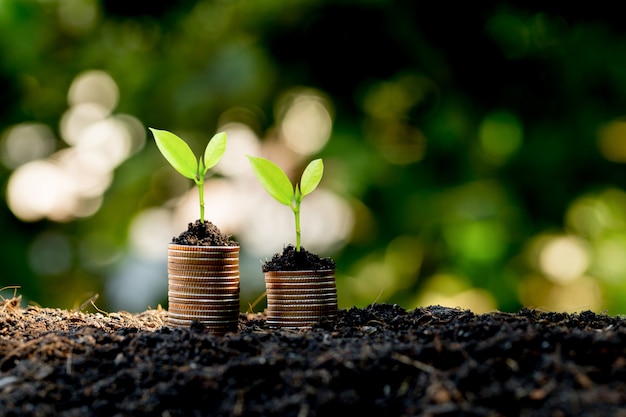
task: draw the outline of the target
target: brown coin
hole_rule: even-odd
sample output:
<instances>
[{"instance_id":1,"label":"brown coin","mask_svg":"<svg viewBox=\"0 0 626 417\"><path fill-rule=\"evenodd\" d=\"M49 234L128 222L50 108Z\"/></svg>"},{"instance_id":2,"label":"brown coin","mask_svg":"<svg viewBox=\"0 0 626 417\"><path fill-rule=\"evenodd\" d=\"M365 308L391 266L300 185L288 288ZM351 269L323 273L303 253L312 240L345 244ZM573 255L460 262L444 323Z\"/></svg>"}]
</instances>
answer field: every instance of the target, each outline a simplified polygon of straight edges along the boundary
<instances>
[{"instance_id":1,"label":"brown coin","mask_svg":"<svg viewBox=\"0 0 626 417\"><path fill-rule=\"evenodd\" d=\"M238 299L237 301L221 302L209 303L197 304L193 304L174 302L169 302L169 311L209 312L217 312L224 311L229 313L236 310L239 311L239 304Z\"/></svg>"},{"instance_id":2,"label":"brown coin","mask_svg":"<svg viewBox=\"0 0 626 417\"><path fill-rule=\"evenodd\" d=\"M180 311L168 311L168 317L171 318L181 320L201 320L206 323L223 324L227 324L233 321L237 321L240 312L231 313L209 314L205 312L191 311L178 312Z\"/></svg>"},{"instance_id":3,"label":"brown coin","mask_svg":"<svg viewBox=\"0 0 626 417\"><path fill-rule=\"evenodd\" d=\"M286 304L268 303L267 306L268 311L291 311L295 312L302 311L304 312L309 311L315 311L336 309L338 303L334 302L329 303L303 304Z\"/></svg>"},{"instance_id":4,"label":"brown coin","mask_svg":"<svg viewBox=\"0 0 626 417\"><path fill-rule=\"evenodd\" d=\"M206 304L207 305L217 304L234 303L239 303L239 294L232 295L220 297L215 297L215 295L200 298L178 297L174 297L170 295L169 302L172 303L184 304L193 305L199 304L200 305Z\"/></svg>"},{"instance_id":5,"label":"brown coin","mask_svg":"<svg viewBox=\"0 0 626 417\"><path fill-rule=\"evenodd\" d=\"M273 292L280 294L289 295L287 294L300 295L322 293L336 293L336 286L314 287L307 286L293 287L277 287L274 285L269 285L269 284L265 286L267 290Z\"/></svg>"},{"instance_id":6,"label":"brown coin","mask_svg":"<svg viewBox=\"0 0 626 417\"><path fill-rule=\"evenodd\" d=\"M210 277L179 278L173 277L168 278L168 287L181 287L188 288L192 290L195 288L200 289L215 289L231 287L238 287L241 281L237 278L217 278L213 279Z\"/></svg>"},{"instance_id":7,"label":"brown coin","mask_svg":"<svg viewBox=\"0 0 626 417\"><path fill-rule=\"evenodd\" d=\"M168 262L168 271L170 272L181 273L185 271L195 272L208 271L213 272L218 271L227 271L232 273L234 271L239 271L239 266L231 264L218 265L212 264L200 264L178 263Z\"/></svg>"},{"instance_id":8,"label":"brown coin","mask_svg":"<svg viewBox=\"0 0 626 417\"><path fill-rule=\"evenodd\" d=\"M336 292L336 287L330 285L313 287L309 285L295 286L288 286L273 284L266 284L266 289L269 293L269 291L287 294L291 293L294 294L301 294L323 292Z\"/></svg>"},{"instance_id":9,"label":"brown coin","mask_svg":"<svg viewBox=\"0 0 626 417\"><path fill-rule=\"evenodd\" d=\"M314 296L284 296L276 294L271 294L271 296L267 297L268 303L280 305L281 304L301 304L303 305L321 303L326 304L333 303L337 303L337 298L335 294L322 295L318 294Z\"/></svg>"},{"instance_id":10,"label":"brown coin","mask_svg":"<svg viewBox=\"0 0 626 417\"><path fill-rule=\"evenodd\" d=\"M334 313L337 305L326 305L324 306L294 306L287 307L281 306L268 306L267 311L268 316L277 315L286 315L293 314L295 318L299 315L312 315L321 314Z\"/></svg>"},{"instance_id":11,"label":"brown coin","mask_svg":"<svg viewBox=\"0 0 626 417\"><path fill-rule=\"evenodd\" d=\"M236 329L240 310L239 291L240 280L239 273L239 247L213 247L170 244L168 248L168 315L166 323L171 327L188 327L195 321L202 323L209 332L215 334L222 334Z\"/></svg>"},{"instance_id":12,"label":"brown coin","mask_svg":"<svg viewBox=\"0 0 626 417\"><path fill-rule=\"evenodd\" d=\"M206 276L198 275L199 276L184 275L168 274L168 279L170 282L174 282L178 284L201 285L205 285L208 283L212 283L212 285L228 284L235 282L239 282L239 276L218 276L214 275L210 276Z\"/></svg>"},{"instance_id":13,"label":"brown coin","mask_svg":"<svg viewBox=\"0 0 626 417\"><path fill-rule=\"evenodd\" d=\"M193 266L183 266L179 268L168 267L168 274L173 276L188 277L235 277L239 276L239 272L238 268L220 268L210 267L212 268Z\"/></svg>"},{"instance_id":14,"label":"brown coin","mask_svg":"<svg viewBox=\"0 0 626 417\"><path fill-rule=\"evenodd\" d=\"M189 256L190 257L205 257L210 256L215 257L232 258L239 255L239 246L195 246L187 245L169 244L168 249L168 254Z\"/></svg>"},{"instance_id":15,"label":"brown coin","mask_svg":"<svg viewBox=\"0 0 626 417\"><path fill-rule=\"evenodd\" d=\"M190 286L170 283L168 286L168 292L176 292L190 294L218 294L239 293L240 287L238 283L231 283L219 285L196 285Z\"/></svg>"},{"instance_id":16,"label":"brown coin","mask_svg":"<svg viewBox=\"0 0 626 417\"><path fill-rule=\"evenodd\" d=\"M212 298L210 297L219 298L224 298L236 296L239 297L239 286L235 285L228 287L220 287L214 288L208 287L195 289L195 288L184 287L171 285L167 291L168 296L176 298Z\"/></svg>"},{"instance_id":17,"label":"brown coin","mask_svg":"<svg viewBox=\"0 0 626 417\"><path fill-rule=\"evenodd\" d=\"M166 321L169 327L178 328L189 328L195 320L204 325L208 332L214 334L218 335L222 335L228 332L233 331L237 329L237 322L232 320L228 321L213 321L194 318L193 320L189 319L183 319L168 317Z\"/></svg>"}]
</instances>

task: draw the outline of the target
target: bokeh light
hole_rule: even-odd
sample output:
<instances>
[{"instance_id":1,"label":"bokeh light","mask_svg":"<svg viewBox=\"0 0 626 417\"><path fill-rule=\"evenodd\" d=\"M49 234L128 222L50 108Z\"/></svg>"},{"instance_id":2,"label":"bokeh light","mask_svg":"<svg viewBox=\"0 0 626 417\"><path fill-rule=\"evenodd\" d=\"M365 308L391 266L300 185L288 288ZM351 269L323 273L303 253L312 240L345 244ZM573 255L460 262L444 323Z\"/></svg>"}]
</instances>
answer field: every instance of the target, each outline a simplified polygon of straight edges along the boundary
<instances>
[{"instance_id":1,"label":"bokeh light","mask_svg":"<svg viewBox=\"0 0 626 417\"><path fill-rule=\"evenodd\" d=\"M92 28L98 22L99 14L99 2L96 0L66 0L58 2L58 16L60 25L68 32L74 34L80 34L85 32Z\"/></svg>"},{"instance_id":2,"label":"bokeh light","mask_svg":"<svg viewBox=\"0 0 626 417\"><path fill-rule=\"evenodd\" d=\"M52 155L50 160L56 162L63 170L66 174L68 179L72 183L72 187L77 198L84 197L96 197L103 194L110 184L113 176L109 166L102 154L95 151L77 148L66 148Z\"/></svg>"},{"instance_id":3,"label":"bokeh light","mask_svg":"<svg viewBox=\"0 0 626 417\"><path fill-rule=\"evenodd\" d=\"M540 250L539 259L539 265L540 269L551 281L561 284L567 284L582 276L586 272L590 262L590 256L588 247L582 239L572 236L560 236L548 239Z\"/></svg>"},{"instance_id":4,"label":"bokeh light","mask_svg":"<svg viewBox=\"0 0 626 417\"><path fill-rule=\"evenodd\" d=\"M110 171L115 168L129 156L132 146L132 138L129 131L121 120L117 120L112 118L109 118L92 124L82 132L75 145L78 150L87 150L99 155L108 163Z\"/></svg>"},{"instance_id":5,"label":"bokeh light","mask_svg":"<svg viewBox=\"0 0 626 417\"><path fill-rule=\"evenodd\" d=\"M66 172L57 164L51 161L34 161L23 165L13 172L7 186L7 202L13 213L23 221L36 221L47 217L56 221L66 221L70 219L74 208L74 201L67 197L72 195L72 185L73 179L68 177Z\"/></svg>"},{"instance_id":6,"label":"bokeh light","mask_svg":"<svg viewBox=\"0 0 626 417\"><path fill-rule=\"evenodd\" d=\"M57 141L51 129L46 125L39 123L23 123L11 127L5 131L0 140L0 159L6 168L14 169L28 162L44 158L50 155L55 149Z\"/></svg>"},{"instance_id":7,"label":"bokeh light","mask_svg":"<svg viewBox=\"0 0 626 417\"><path fill-rule=\"evenodd\" d=\"M606 159L613 162L622 163L626 163L626 120L614 120L603 126L598 133L598 142L599 150Z\"/></svg>"},{"instance_id":8,"label":"bokeh light","mask_svg":"<svg viewBox=\"0 0 626 417\"><path fill-rule=\"evenodd\" d=\"M413 113L429 113L438 103L439 93L438 88L433 80L421 74L408 73L398 75L390 81L382 81L374 82L367 88L362 100L362 107L368 118L367 130L368 137L386 160L393 164L403 165L418 162L424 158L427 146L427 138L422 130L408 122Z\"/></svg>"},{"instance_id":9,"label":"bokeh light","mask_svg":"<svg viewBox=\"0 0 626 417\"><path fill-rule=\"evenodd\" d=\"M50 128L35 124L21 124L10 129L2 141L2 160L8 166L17 168L10 176L6 191L7 202L12 212L23 221L33 222L46 218L54 221L65 222L94 215L101 208L103 195L112 183L114 170L131 155L141 149L145 142L145 130L139 120L129 115L110 115L118 101L118 89L113 79L103 71L88 71L77 76L70 87L68 98L71 107L61 116L60 129L62 137L69 146L52 153L57 141L53 138Z\"/></svg>"},{"instance_id":10,"label":"bokeh light","mask_svg":"<svg viewBox=\"0 0 626 417\"><path fill-rule=\"evenodd\" d=\"M479 138L483 151L488 159L499 164L503 163L516 153L522 144L523 138L523 132L521 124L517 117L511 113L499 111L491 113L484 118L479 127Z\"/></svg>"},{"instance_id":11,"label":"bokeh light","mask_svg":"<svg viewBox=\"0 0 626 417\"><path fill-rule=\"evenodd\" d=\"M116 108L119 98L119 90L117 84L109 74L104 71L98 70L91 70L80 74L76 77L69 88L68 97L68 102L70 106L76 106L85 103L95 103L110 112Z\"/></svg>"},{"instance_id":12,"label":"bokeh light","mask_svg":"<svg viewBox=\"0 0 626 417\"><path fill-rule=\"evenodd\" d=\"M626 256L623 255L626 253L626 232L620 233L610 233L595 241L593 246L594 252L594 256L593 271L600 277L608 282L617 283L623 282L626 275Z\"/></svg>"},{"instance_id":13,"label":"bokeh light","mask_svg":"<svg viewBox=\"0 0 626 417\"><path fill-rule=\"evenodd\" d=\"M583 276L569 282L565 285L558 284L539 275L527 276L524 281L524 285L520 287L520 297L523 304L530 308L535 308L552 311L575 312L579 312L587 310L598 310L602 303L602 296L599 284L596 279L587 276Z\"/></svg>"},{"instance_id":14,"label":"bokeh light","mask_svg":"<svg viewBox=\"0 0 626 417\"><path fill-rule=\"evenodd\" d=\"M390 301L408 308L434 303L486 311L496 308L510 312L525 306L571 311L587 308L626 313L626 141L624 52L626 39L619 34L620 14L604 7L603 13L537 4L466 3L453 14L445 3L331 2L218 2L206 0L155 3L149 10L135 4L92 0L0 1L0 180L4 197L0 219L6 239L0 259L8 268L0 286L21 284L24 298L46 305L72 306L87 293L101 293L100 307L138 310L164 302L167 281L166 248L171 238L200 216L195 184L175 172L159 153L145 126L177 131L198 153L215 131L226 131L229 141L223 160L208 174L206 185L206 218L241 242L242 309L264 292L260 263L295 240L293 212L272 199L257 182L244 155L262 156L276 162L296 182L309 160L324 157L325 173L320 187L303 201L302 242L305 248L336 259L340 307Z\"/></svg>"},{"instance_id":15,"label":"bokeh light","mask_svg":"<svg viewBox=\"0 0 626 417\"><path fill-rule=\"evenodd\" d=\"M338 283L339 292L343 294L340 301L344 306L357 305L364 306L372 302L391 298L404 293L415 284L423 263L424 253L423 243L416 237L408 235L403 235L392 240L386 247L384 253L375 253L355 263L351 269L349 276L342 282Z\"/></svg>"},{"instance_id":16,"label":"bokeh light","mask_svg":"<svg viewBox=\"0 0 626 417\"><path fill-rule=\"evenodd\" d=\"M259 139L253 130L246 124L238 122L230 122L220 126L218 130L226 133L228 140L228 145L221 161L213 170L227 176L236 176L250 174L249 163L245 155L258 155L261 146Z\"/></svg>"},{"instance_id":17,"label":"bokeh light","mask_svg":"<svg viewBox=\"0 0 626 417\"><path fill-rule=\"evenodd\" d=\"M311 155L320 151L329 140L332 129L332 121L330 104L319 92L312 90L298 90L289 92L279 101L277 113L281 118L281 133L288 146L293 150L305 156Z\"/></svg>"},{"instance_id":18,"label":"bokeh light","mask_svg":"<svg viewBox=\"0 0 626 417\"><path fill-rule=\"evenodd\" d=\"M500 258L506 252L508 239L507 232L499 221L491 220L466 220L468 221L450 223L444 226L444 234L446 241L452 250L459 255L467 259L482 262L491 262Z\"/></svg>"},{"instance_id":19,"label":"bokeh light","mask_svg":"<svg viewBox=\"0 0 626 417\"><path fill-rule=\"evenodd\" d=\"M364 96L362 105L365 112L375 119L382 120L397 120L408 119L411 110L419 106L432 106L431 101L436 100L439 95L438 87L432 79L422 74L412 73L402 73L393 78L391 81L384 81L372 82Z\"/></svg>"},{"instance_id":20,"label":"bokeh light","mask_svg":"<svg viewBox=\"0 0 626 417\"><path fill-rule=\"evenodd\" d=\"M592 239L600 236L608 229L613 228L615 220L611 213L611 208L604 199L586 196L578 199L571 204L566 213L566 223L569 228L581 236Z\"/></svg>"},{"instance_id":21,"label":"bokeh light","mask_svg":"<svg viewBox=\"0 0 626 417\"><path fill-rule=\"evenodd\" d=\"M140 212L132 219L129 229L129 243L134 255L145 260L162 260L166 258L167 246L163 244L171 241L172 237L176 235L178 231L174 226L171 210L163 208L150 208Z\"/></svg>"},{"instance_id":22,"label":"bokeh light","mask_svg":"<svg viewBox=\"0 0 626 417\"><path fill-rule=\"evenodd\" d=\"M455 274L447 273L438 273L429 279L429 283L424 289L413 303L415 307L427 305L439 305L454 308L468 309L478 314L490 312L496 310L496 301L491 293L485 289L473 288L467 279Z\"/></svg>"},{"instance_id":23,"label":"bokeh light","mask_svg":"<svg viewBox=\"0 0 626 417\"><path fill-rule=\"evenodd\" d=\"M95 123L104 120L110 114L110 110L101 104L88 102L89 103L81 103L71 107L64 113L61 122L60 130L64 141L70 145L76 145L80 140L81 136L84 131Z\"/></svg>"},{"instance_id":24,"label":"bokeh light","mask_svg":"<svg viewBox=\"0 0 626 417\"><path fill-rule=\"evenodd\" d=\"M247 203L245 190L240 183L226 179L211 178L204 183L205 208L205 218L218 226L223 233L238 236L246 217L251 210ZM198 189L195 185L177 199L173 215L173 221L180 233L187 228L187 224L199 218L200 213Z\"/></svg>"}]
</instances>

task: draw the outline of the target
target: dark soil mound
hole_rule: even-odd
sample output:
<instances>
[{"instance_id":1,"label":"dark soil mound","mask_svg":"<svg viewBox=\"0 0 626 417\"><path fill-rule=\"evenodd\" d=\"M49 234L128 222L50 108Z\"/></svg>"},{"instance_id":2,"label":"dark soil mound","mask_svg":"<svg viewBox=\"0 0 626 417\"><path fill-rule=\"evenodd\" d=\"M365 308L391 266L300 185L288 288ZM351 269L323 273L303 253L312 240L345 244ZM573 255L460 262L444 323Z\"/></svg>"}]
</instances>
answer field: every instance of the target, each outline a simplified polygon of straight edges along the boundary
<instances>
[{"instance_id":1,"label":"dark soil mound","mask_svg":"<svg viewBox=\"0 0 626 417\"><path fill-rule=\"evenodd\" d=\"M231 237L221 232L217 226L210 222L205 220L203 224L199 219L192 223L188 223L188 229L172 239L172 243L183 245L206 246L239 246L238 242L231 240Z\"/></svg>"},{"instance_id":2,"label":"dark soil mound","mask_svg":"<svg viewBox=\"0 0 626 417\"><path fill-rule=\"evenodd\" d=\"M275 271L292 271L315 270L331 270L335 269L336 263L330 258L321 258L317 255L307 251L304 247L300 247L300 251L296 251L295 245L288 245L283 249L283 253L275 253L271 260L267 260L262 266L262 272Z\"/></svg>"},{"instance_id":3,"label":"dark soil mound","mask_svg":"<svg viewBox=\"0 0 626 417\"><path fill-rule=\"evenodd\" d=\"M468 311L438 307L420 308L409 312L395 305L373 305L363 309L340 310L337 318L323 321L307 331L268 330L263 315L241 315L238 332L218 338L203 332L202 326L173 330L161 326L167 312L159 310L133 315L126 313L94 314L35 308L21 309L10 302L0 303L0 416L318 416L332 415L349 416L623 416L626 409L626 325L622 319L586 312L579 314L542 313L526 309L517 314L500 313L476 315Z\"/></svg>"}]
</instances>

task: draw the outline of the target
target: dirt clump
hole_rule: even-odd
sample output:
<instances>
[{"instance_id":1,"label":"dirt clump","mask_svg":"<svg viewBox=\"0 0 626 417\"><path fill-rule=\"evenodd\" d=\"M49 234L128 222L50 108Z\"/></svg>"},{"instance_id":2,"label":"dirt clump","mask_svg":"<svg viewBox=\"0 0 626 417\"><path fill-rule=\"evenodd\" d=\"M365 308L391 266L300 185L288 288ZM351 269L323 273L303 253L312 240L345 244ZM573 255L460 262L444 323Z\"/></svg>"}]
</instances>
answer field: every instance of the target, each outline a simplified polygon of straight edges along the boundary
<instances>
[{"instance_id":1,"label":"dirt clump","mask_svg":"<svg viewBox=\"0 0 626 417\"><path fill-rule=\"evenodd\" d=\"M376 304L363 308L342 309L334 319L324 319L309 330L269 330L263 314L240 315L238 331L219 337L208 334L198 322L187 329L172 330L163 326L167 311L159 309L136 314L123 313L97 314L31 307L23 309L6 301L0 305L0 408L2 416L163 416L321 416L325 415L522 416L623 416L626 405L626 327L623 319L590 312L575 314L552 313L526 309L514 314L505 313L475 314L470 311L433 306L408 311L396 305Z\"/></svg>"},{"instance_id":2,"label":"dirt clump","mask_svg":"<svg viewBox=\"0 0 626 417\"><path fill-rule=\"evenodd\" d=\"M315 270L334 270L336 265L334 261L330 258L321 258L317 255L308 251L304 247L300 247L300 251L297 251L295 246L290 244L284 247L282 252L274 254L272 258L263 262L262 269L263 272L276 271L292 271Z\"/></svg>"},{"instance_id":3,"label":"dirt clump","mask_svg":"<svg viewBox=\"0 0 626 417\"><path fill-rule=\"evenodd\" d=\"M188 229L172 239L172 243L183 245L202 246L237 246L240 244L232 239L229 235L222 233L218 227L212 223L206 220L202 223L199 219L192 223L188 223Z\"/></svg>"}]
</instances>

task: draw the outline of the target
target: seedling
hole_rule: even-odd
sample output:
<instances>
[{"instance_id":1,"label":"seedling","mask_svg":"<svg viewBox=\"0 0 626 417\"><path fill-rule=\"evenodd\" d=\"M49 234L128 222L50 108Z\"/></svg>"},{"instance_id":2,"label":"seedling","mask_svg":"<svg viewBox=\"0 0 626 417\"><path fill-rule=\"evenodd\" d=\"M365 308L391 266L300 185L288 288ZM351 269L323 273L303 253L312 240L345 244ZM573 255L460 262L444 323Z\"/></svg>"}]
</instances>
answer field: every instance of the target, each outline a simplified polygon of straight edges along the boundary
<instances>
[{"instance_id":1,"label":"seedling","mask_svg":"<svg viewBox=\"0 0 626 417\"><path fill-rule=\"evenodd\" d=\"M280 203L289 206L292 210L295 216L296 240L296 252L300 251L301 234L300 223L300 207L303 197L309 194L316 189L323 175L323 163L322 159L316 159L310 162L305 169L299 182L294 187L284 171L274 163L264 158L253 157L248 155L253 171L257 179L269 194Z\"/></svg>"},{"instance_id":2,"label":"seedling","mask_svg":"<svg viewBox=\"0 0 626 417\"><path fill-rule=\"evenodd\" d=\"M185 177L193 180L198 187L200 207L200 221L204 225L204 180L208 170L217 164L221 159L225 151L227 139L225 132L220 132L214 135L207 145L202 156L198 159L186 142L176 135L168 131L149 128L154 136L157 146L162 154L175 170Z\"/></svg>"}]
</instances>

